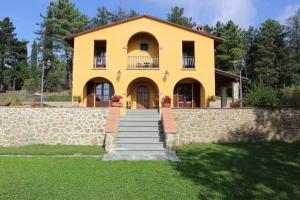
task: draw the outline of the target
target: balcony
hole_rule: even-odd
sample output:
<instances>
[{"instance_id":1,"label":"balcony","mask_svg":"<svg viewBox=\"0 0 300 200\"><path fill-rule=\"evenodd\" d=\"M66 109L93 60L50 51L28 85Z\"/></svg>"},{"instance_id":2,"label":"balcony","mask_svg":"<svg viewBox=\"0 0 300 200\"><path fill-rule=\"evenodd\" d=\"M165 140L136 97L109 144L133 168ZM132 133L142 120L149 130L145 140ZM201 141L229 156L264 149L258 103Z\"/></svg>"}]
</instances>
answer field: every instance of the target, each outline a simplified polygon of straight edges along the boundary
<instances>
[{"instance_id":1,"label":"balcony","mask_svg":"<svg viewBox=\"0 0 300 200\"><path fill-rule=\"evenodd\" d=\"M195 68L195 60L194 56L184 56L183 59L183 68Z\"/></svg>"},{"instance_id":2,"label":"balcony","mask_svg":"<svg viewBox=\"0 0 300 200\"><path fill-rule=\"evenodd\" d=\"M159 57L143 56L128 56L128 60L127 67L129 69L159 69Z\"/></svg>"},{"instance_id":3,"label":"balcony","mask_svg":"<svg viewBox=\"0 0 300 200\"><path fill-rule=\"evenodd\" d=\"M106 57L104 56L97 56L99 57L95 57L94 64L94 68L105 68L106 66Z\"/></svg>"}]
</instances>

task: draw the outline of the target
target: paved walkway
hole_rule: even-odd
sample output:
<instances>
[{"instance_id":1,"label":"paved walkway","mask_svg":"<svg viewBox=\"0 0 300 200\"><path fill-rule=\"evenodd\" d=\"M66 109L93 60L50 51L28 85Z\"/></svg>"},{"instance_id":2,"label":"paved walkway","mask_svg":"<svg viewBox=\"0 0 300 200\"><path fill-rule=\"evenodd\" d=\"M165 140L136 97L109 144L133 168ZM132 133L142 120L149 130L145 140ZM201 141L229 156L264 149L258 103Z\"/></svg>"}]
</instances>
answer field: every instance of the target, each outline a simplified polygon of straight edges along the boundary
<instances>
[{"instance_id":1,"label":"paved walkway","mask_svg":"<svg viewBox=\"0 0 300 200\"><path fill-rule=\"evenodd\" d=\"M123 160L162 160L179 161L179 158L175 155L168 153L163 153L159 154L155 153L153 154L146 152L144 153L118 153L104 154L103 159L104 161Z\"/></svg>"}]
</instances>

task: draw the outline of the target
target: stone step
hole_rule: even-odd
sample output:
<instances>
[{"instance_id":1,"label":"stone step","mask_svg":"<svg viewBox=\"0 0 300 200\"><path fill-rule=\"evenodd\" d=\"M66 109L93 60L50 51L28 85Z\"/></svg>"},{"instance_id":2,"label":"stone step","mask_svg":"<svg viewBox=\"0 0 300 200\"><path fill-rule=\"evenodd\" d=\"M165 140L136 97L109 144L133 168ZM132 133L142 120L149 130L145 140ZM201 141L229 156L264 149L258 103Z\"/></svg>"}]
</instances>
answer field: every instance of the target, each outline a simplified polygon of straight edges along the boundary
<instances>
[{"instance_id":1,"label":"stone step","mask_svg":"<svg viewBox=\"0 0 300 200\"><path fill-rule=\"evenodd\" d=\"M155 137L144 137L140 138L132 137L118 137L117 140L117 144L121 144L132 143L136 144L137 143L144 143L142 144L149 143L156 143L163 142L163 138L162 140L159 136Z\"/></svg>"},{"instance_id":2,"label":"stone step","mask_svg":"<svg viewBox=\"0 0 300 200\"><path fill-rule=\"evenodd\" d=\"M122 117L120 120L120 122L125 121L140 121L140 122L144 121L148 122L146 121L159 121L161 120L160 117L147 117L143 118L134 116L125 116L127 117Z\"/></svg>"},{"instance_id":3,"label":"stone step","mask_svg":"<svg viewBox=\"0 0 300 200\"><path fill-rule=\"evenodd\" d=\"M124 137L136 137L140 138L147 137L159 137L161 135L160 132L156 131L152 131L154 132L148 131L150 132L118 132L117 134L117 138Z\"/></svg>"},{"instance_id":4,"label":"stone step","mask_svg":"<svg viewBox=\"0 0 300 200\"><path fill-rule=\"evenodd\" d=\"M159 143L142 143L134 144L136 143L126 144L121 144L117 143L116 146L116 150L151 150L149 151L154 150L165 150L162 142L157 142Z\"/></svg>"},{"instance_id":5,"label":"stone step","mask_svg":"<svg viewBox=\"0 0 300 200\"><path fill-rule=\"evenodd\" d=\"M137 127L131 127L119 126L119 130L117 131L121 132L125 132L123 131L128 132L159 132L161 129L162 128L158 126L148 127L141 127L135 126Z\"/></svg>"},{"instance_id":6,"label":"stone step","mask_svg":"<svg viewBox=\"0 0 300 200\"><path fill-rule=\"evenodd\" d=\"M160 125L161 124L157 121L120 121L119 123L119 127L156 127Z\"/></svg>"},{"instance_id":7,"label":"stone step","mask_svg":"<svg viewBox=\"0 0 300 200\"><path fill-rule=\"evenodd\" d=\"M137 109L133 110L129 109L127 110L127 114L136 113L157 113L155 114L159 113L157 109Z\"/></svg>"}]
</instances>

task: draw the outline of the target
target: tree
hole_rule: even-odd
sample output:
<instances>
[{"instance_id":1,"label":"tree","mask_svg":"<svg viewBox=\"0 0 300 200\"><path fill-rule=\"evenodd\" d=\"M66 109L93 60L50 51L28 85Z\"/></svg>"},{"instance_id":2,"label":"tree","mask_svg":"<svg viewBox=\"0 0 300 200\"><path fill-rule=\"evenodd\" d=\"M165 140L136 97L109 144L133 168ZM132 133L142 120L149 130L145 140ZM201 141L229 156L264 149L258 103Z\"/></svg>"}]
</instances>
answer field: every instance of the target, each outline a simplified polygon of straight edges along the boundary
<instances>
[{"instance_id":1,"label":"tree","mask_svg":"<svg viewBox=\"0 0 300 200\"><path fill-rule=\"evenodd\" d=\"M65 37L78 32L85 30L88 23L87 17L79 12L75 5L68 0L58 0L60 1L50 3L47 9L47 15L42 17L44 21L40 24L41 30L37 32L40 37L40 44L43 49L43 61L46 63L49 59L51 62L51 67L45 72L46 79L50 71L54 72L63 61L67 73L67 77L69 84L69 89L71 89L72 81L72 49L69 44L64 41Z\"/></svg>"},{"instance_id":2,"label":"tree","mask_svg":"<svg viewBox=\"0 0 300 200\"><path fill-rule=\"evenodd\" d=\"M213 30L213 34L219 37L220 37L224 38L224 42L220 43L216 50L217 51L216 56L216 66L221 69L224 70L234 71L233 63L235 62L239 63L245 56L245 49L243 39L242 30L234 22L230 20L225 25L219 22L216 23L216 25Z\"/></svg>"},{"instance_id":3,"label":"tree","mask_svg":"<svg viewBox=\"0 0 300 200\"><path fill-rule=\"evenodd\" d=\"M287 39L289 47L290 64L289 69L289 70L291 74L290 79L291 77L291 83L294 84L300 85L300 9L298 9L293 16L288 19L287 22L285 29L287 33Z\"/></svg>"},{"instance_id":4,"label":"tree","mask_svg":"<svg viewBox=\"0 0 300 200\"><path fill-rule=\"evenodd\" d=\"M174 23L185 26L191 28L195 27L196 25L195 21L194 23L191 17L185 17L184 14L184 8L181 8L176 6L171 8L171 13L167 14L167 20Z\"/></svg>"},{"instance_id":5,"label":"tree","mask_svg":"<svg viewBox=\"0 0 300 200\"><path fill-rule=\"evenodd\" d=\"M286 63L287 53L286 49L284 28L278 21L274 20L268 19L260 27L251 47L250 46L249 54L248 69L252 75L251 80L259 79L259 78L263 81L264 85L269 86L278 87L283 84L280 80L280 76L284 75L286 67Z\"/></svg>"},{"instance_id":6,"label":"tree","mask_svg":"<svg viewBox=\"0 0 300 200\"><path fill-rule=\"evenodd\" d=\"M16 34L14 33L15 29L13 24L8 17L7 17L0 21L0 91L3 91L5 89L20 89L23 81L26 77L27 73L27 47L26 49L27 41L21 41L16 38Z\"/></svg>"},{"instance_id":7,"label":"tree","mask_svg":"<svg viewBox=\"0 0 300 200\"><path fill-rule=\"evenodd\" d=\"M105 8L107 7L102 6L97 9L97 12L96 17L92 18L91 22L90 23L90 28L102 26L107 24L111 22L112 20L112 16L114 15Z\"/></svg>"}]
</instances>

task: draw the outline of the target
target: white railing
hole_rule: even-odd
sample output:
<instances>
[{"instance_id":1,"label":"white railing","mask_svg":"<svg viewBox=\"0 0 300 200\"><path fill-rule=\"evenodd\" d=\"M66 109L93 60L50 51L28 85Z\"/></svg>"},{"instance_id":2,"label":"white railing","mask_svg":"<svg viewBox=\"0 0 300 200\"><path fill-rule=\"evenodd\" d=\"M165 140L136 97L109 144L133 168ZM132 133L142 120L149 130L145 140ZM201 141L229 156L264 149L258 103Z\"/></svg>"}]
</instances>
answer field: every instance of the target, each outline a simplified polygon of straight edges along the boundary
<instances>
[{"instance_id":1,"label":"white railing","mask_svg":"<svg viewBox=\"0 0 300 200\"><path fill-rule=\"evenodd\" d=\"M195 66L195 60L194 56L184 56L183 59L183 68L194 68Z\"/></svg>"},{"instance_id":2,"label":"white railing","mask_svg":"<svg viewBox=\"0 0 300 200\"><path fill-rule=\"evenodd\" d=\"M159 57L141 56L128 56L128 61L127 68L132 69L137 69L144 68L146 69L151 68L159 68Z\"/></svg>"},{"instance_id":3,"label":"white railing","mask_svg":"<svg viewBox=\"0 0 300 200\"><path fill-rule=\"evenodd\" d=\"M94 66L96 68L102 67L106 67L106 57L104 56L97 56L99 57L95 57Z\"/></svg>"}]
</instances>

